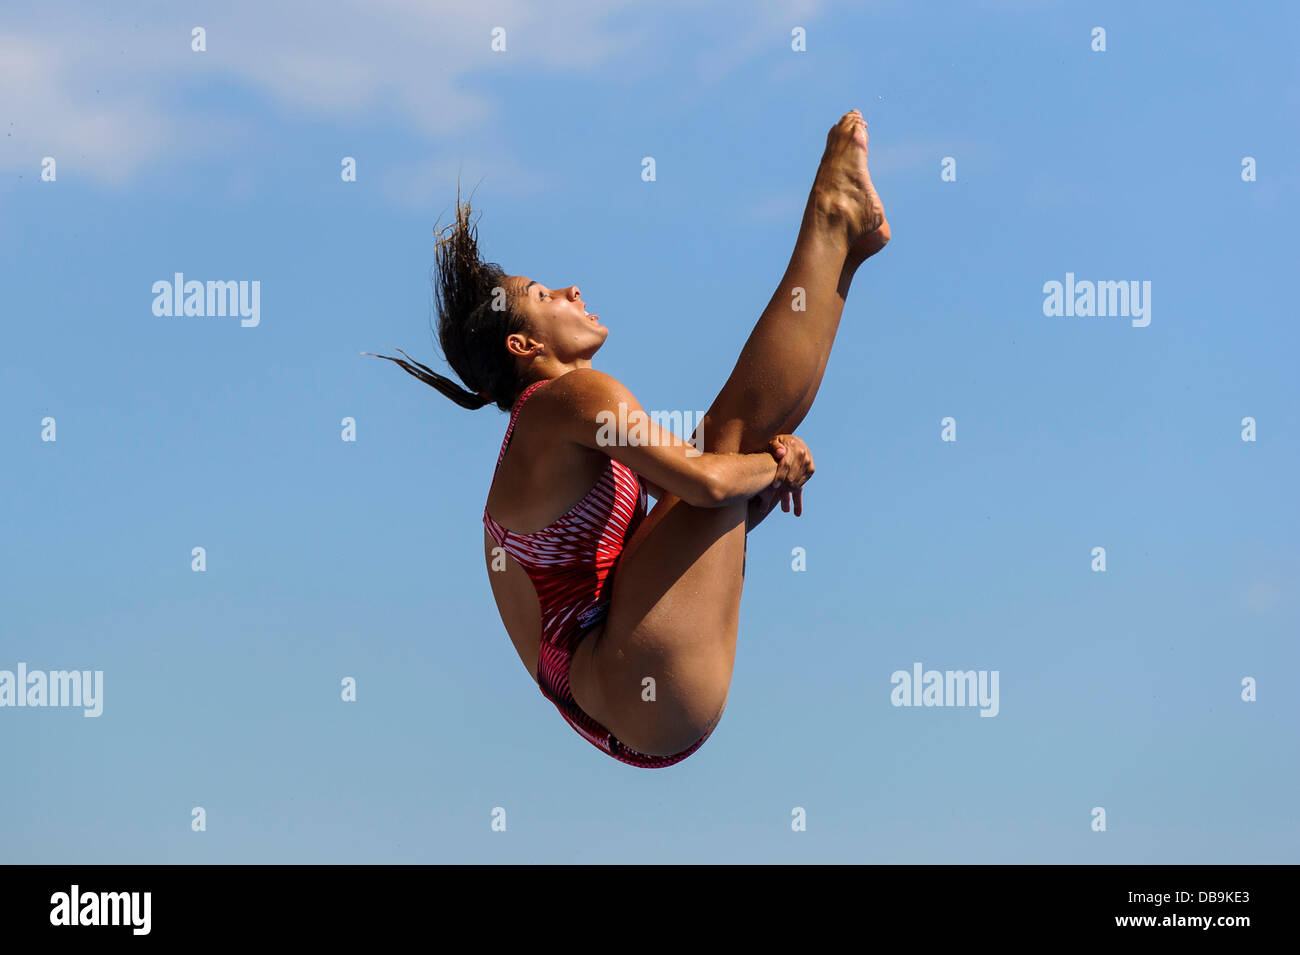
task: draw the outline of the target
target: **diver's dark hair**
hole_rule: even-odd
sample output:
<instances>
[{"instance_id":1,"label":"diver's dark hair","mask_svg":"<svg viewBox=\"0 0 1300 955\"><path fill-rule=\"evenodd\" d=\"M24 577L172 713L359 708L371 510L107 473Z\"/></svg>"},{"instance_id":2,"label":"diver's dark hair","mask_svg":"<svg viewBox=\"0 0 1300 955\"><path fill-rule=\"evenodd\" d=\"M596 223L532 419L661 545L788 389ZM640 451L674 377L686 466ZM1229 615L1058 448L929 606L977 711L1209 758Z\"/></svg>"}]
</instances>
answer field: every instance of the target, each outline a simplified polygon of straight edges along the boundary
<instances>
[{"instance_id":1,"label":"diver's dark hair","mask_svg":"<svg viewBox=\"0 0 1300 955\"><path fill-rule=\"evenodd\" d=\"M442 230L435 229L436 238L433 283L438 322L437 336L446 361L470 391L397 350L406 360L375 354L393 362L463 407L473 410L494 402L500 410L510 411L522 385L514 357L505 349L506 336L525 331L524 315L515 310L503 283L507 275L500 265L482 260L478 250L476 225L470 223L470 202L461 202L458 185L456 222Z\"/></svg>"}]
</instances>

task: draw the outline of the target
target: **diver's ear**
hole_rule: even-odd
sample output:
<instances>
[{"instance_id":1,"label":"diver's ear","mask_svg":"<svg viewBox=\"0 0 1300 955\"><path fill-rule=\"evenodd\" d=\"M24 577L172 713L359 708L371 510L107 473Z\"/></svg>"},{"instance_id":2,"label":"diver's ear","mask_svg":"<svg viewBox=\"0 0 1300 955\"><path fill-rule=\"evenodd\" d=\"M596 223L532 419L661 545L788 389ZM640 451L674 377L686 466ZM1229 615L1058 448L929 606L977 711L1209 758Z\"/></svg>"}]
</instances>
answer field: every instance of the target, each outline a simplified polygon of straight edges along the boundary
<instances>
[{"instance_id":1,"label":"diver's ear","mask_svg":"<svg viewBox=\"0 0 1300 955\"><path fill-rule=\"evenodd\" d=\"M544 352L544 347L542 343L531 340L521 333L515 333L508 336L506 340L507 350L514 356L527 358Z\"/></svg>"}]
</instances>

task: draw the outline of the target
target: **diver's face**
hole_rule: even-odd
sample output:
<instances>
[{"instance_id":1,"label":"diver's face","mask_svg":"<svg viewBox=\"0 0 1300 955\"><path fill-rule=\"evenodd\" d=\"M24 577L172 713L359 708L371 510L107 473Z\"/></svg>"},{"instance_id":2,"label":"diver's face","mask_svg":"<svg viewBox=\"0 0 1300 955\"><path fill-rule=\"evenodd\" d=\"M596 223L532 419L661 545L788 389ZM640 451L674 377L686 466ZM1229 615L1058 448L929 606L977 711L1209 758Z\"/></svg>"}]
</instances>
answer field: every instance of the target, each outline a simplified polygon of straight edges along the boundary
<instances>
[{"instance_id":1,"label":"diver's face","mask_svg":"<svg viewBox=\"0 0 1300 955\"><path fill-rule=\"evenodd\" d=\"M577 285L554 290L524 276L507 277L506 284L516 309L525 316L528 328L528 337L545 344L558 361L565 363L578 359L589 359L607 339L610 330L598 322L599 315L588 313Z\"/></svg>"}]
</instances>

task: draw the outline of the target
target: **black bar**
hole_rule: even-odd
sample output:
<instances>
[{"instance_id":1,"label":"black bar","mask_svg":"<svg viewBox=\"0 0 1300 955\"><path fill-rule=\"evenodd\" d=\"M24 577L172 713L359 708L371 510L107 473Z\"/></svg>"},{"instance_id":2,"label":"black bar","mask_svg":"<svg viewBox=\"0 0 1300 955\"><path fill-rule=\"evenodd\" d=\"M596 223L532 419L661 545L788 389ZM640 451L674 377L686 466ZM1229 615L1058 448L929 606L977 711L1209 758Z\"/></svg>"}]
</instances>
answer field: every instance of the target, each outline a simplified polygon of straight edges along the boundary
<instances>
[{"instance_id":1,"label":"black bar","mask_svg":"<svg viewBox=\"0 0 1300 955\"><path fill-rule=\"evenodd\" d=\"M631 931L640 915L649 933L686 931L686 920L726 926L738 938L787 928L819 939L827 929L847 929L864 942L900 930L919 943L937 940L1064 939L1132 936L1142 942L1207 938L1220 944L1289 932L1294 866L753 866L745 868L701 865L600 867L494 866L355 867L351 866L11 866L3 870L6 887L0 895L0 920L7 942L37 936L47 942L75 934L76 944L277 940L379 941L415 936L433 945L462 935L548 924L560 916L572 937L586 925L614 944L612 933ZM78 920L117 913L119 925L52 924L52 919L71 922L73 885L77 886ZM143 919L145 892L149 901L147 935Z\"/></svg>"}]
</instances>

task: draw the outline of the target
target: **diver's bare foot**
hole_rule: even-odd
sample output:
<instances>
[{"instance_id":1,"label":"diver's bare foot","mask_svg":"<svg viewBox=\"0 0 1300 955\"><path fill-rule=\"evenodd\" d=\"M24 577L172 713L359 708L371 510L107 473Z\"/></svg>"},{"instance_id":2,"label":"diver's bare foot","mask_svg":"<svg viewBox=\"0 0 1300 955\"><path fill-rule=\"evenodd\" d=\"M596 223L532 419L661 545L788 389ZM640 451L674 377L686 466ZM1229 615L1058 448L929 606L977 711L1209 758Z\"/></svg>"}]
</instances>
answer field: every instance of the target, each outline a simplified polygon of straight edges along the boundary
<instances>
[{"instance_id":1,"label":"diver's bare foot","mask_svg":"<svg viewBox=\"0 0 1300 955\"><path fill-rule=\"evenodd\" d=\"M827 144L813 184L810 204L830 226L842 230L849 249L853 249L869 235L881 228L884 223L883 207L871 181L867 165L868 139L865 121L857 109L845 114L827 135Z\"/></svg>"},{"instance_id":2,"label":"diver's bare foot","mask_svg":"<svg viewBox=\"0 0 1300 955\"><path fill-rule=\"evenodd\" d=\"M881 224L877 229L864 236L850 247L846 260L846 266L855 268L868 258L880 251L890 241L891 233L889 224L886 219L882 219Z\"/></svg>"}]
</instances>

